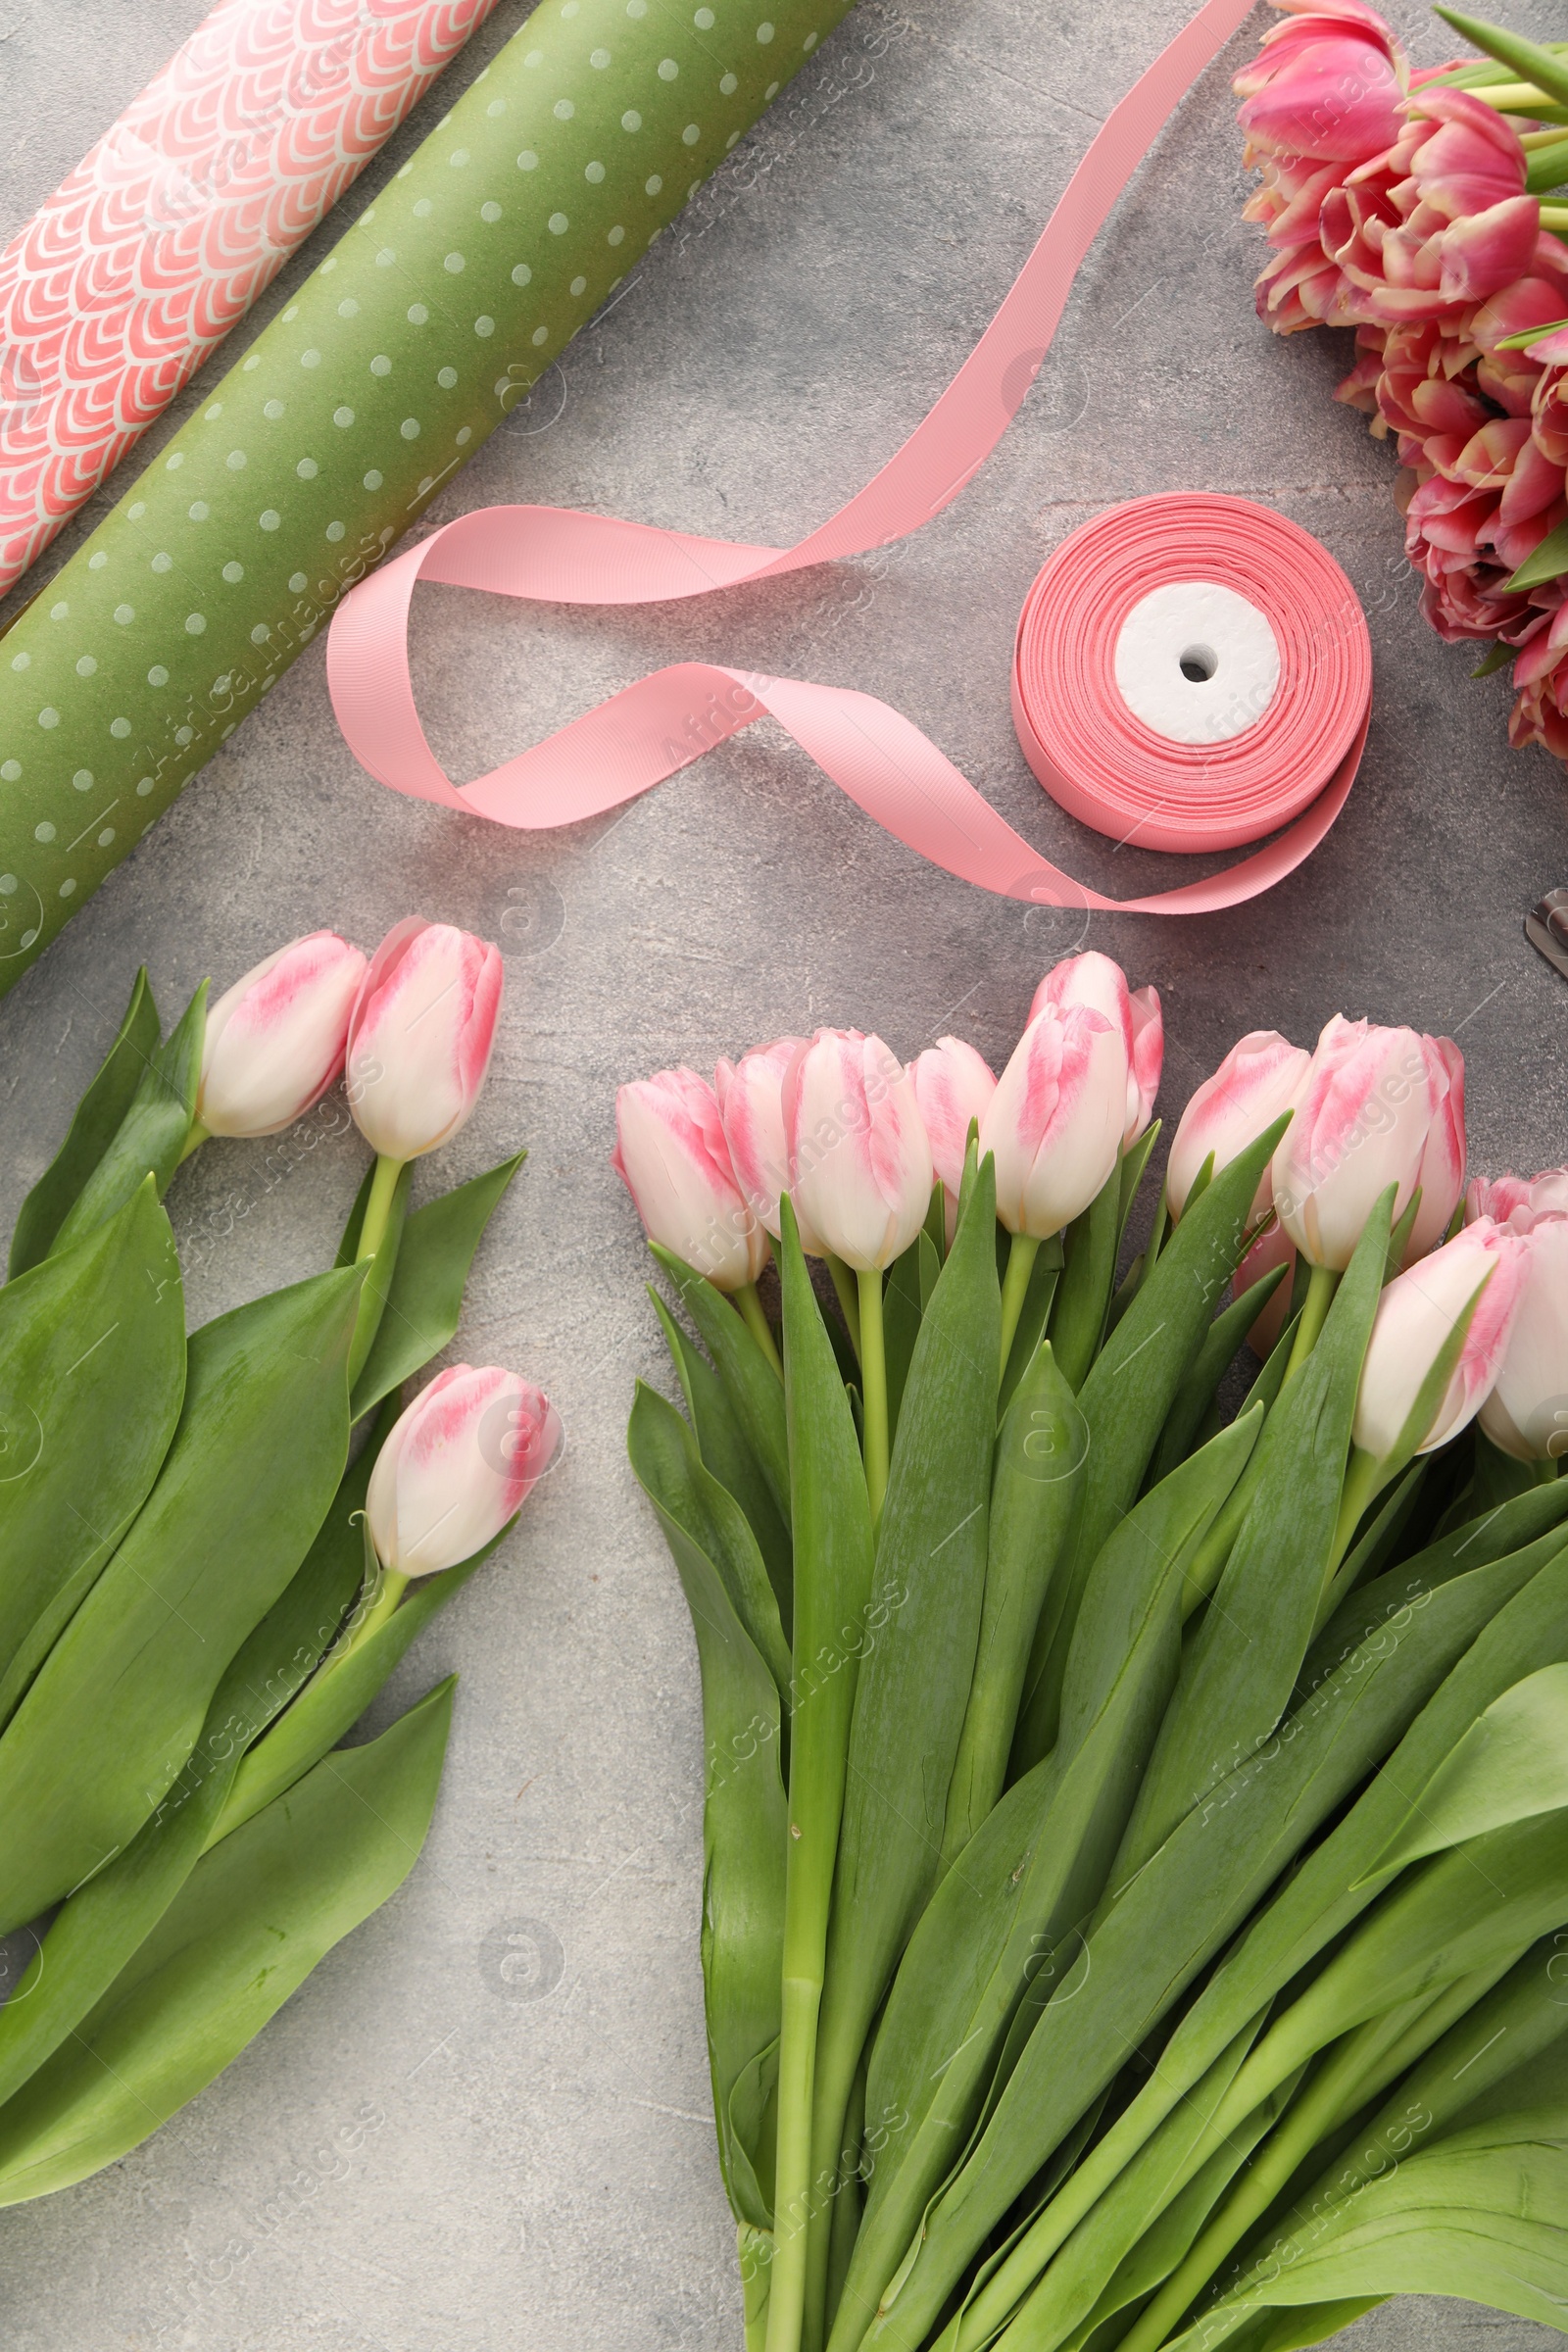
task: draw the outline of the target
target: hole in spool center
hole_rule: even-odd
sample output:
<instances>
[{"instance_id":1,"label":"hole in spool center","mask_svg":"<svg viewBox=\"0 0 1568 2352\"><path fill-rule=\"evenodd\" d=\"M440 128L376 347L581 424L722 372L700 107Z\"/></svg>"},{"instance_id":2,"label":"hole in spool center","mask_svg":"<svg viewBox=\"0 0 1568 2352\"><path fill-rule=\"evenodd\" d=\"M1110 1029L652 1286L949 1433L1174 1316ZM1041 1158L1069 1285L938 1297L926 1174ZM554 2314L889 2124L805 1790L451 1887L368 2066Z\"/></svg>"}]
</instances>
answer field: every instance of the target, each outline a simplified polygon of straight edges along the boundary
<instances>
[{"instance_id":1,"label":"hole in spool center","mask_svg":"<svg viewBox=\"0 0 1568 2352\"><path fill-rule=\"evenodd\" d=\"M1179 666L1183 675L1189 682L1198 683L1207 682L1215 676L1218 665L1217 657L1211 648L1204 645L1193 645L1184 650L1179 657Z\"/></svg>"}]
</instances>

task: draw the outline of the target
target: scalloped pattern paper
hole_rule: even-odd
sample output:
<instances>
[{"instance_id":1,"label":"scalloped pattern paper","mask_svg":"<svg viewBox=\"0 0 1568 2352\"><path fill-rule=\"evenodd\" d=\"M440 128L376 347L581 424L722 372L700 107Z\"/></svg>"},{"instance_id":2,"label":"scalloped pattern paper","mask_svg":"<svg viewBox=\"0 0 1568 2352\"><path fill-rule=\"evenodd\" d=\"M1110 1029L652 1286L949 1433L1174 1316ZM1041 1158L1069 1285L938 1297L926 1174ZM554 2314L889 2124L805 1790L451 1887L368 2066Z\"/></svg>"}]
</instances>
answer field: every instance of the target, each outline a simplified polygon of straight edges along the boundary
<instances>
[{"instance_id":1,"label":"scalloped pattern paper","mask_svg":"<svg viewBox=\"0 0 1568 2352\"><path fill-rule=\"evenodd\" d=\"M495 6L495 0L223 0L0 256L0 594L14 583L208 358Z\"/></svg>"}]
</instances>

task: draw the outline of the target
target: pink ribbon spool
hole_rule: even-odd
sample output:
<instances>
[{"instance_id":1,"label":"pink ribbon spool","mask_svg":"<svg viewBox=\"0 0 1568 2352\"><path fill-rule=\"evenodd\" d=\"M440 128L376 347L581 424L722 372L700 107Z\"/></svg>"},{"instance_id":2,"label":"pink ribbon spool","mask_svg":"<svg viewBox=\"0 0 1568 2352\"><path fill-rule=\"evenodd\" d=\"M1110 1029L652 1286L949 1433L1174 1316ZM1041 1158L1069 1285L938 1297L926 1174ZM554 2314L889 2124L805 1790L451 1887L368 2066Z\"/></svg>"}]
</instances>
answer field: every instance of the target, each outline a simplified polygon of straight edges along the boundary
<instances>
[{"instance_id":1,"label":"pink ribbon spool","mask_svg":"<svg viewBox=\"0 0 1568 2352\"><path fill-rule=\"evenodd\" d=\"M1285 826L1261 851L1202 880L1129 901L1103 897L1041 857L906 717L867 694L691 662L656 671L466 787L455 786L429 749L415 702L408 653L409 609L420 578L544 602L621 606L692 597L886 545L919 527L957 497L1005 430L1040 367L1092 239L1179 98L1241 23L1251 0L1207 0L1102 124L998 313L951 385L869 485L793 549L716 541L599 514L534 507L494 508L466 514L380 567L347 596L331 625L326 667L336 718L360 763L391 789L524 830L556 828L619 807L762 716L771 714L866 813L923 858L992 893L1059 906L1117 911L1200 914L1249 900L1289 874L1323 838L1348 797L1367 732L1371 664L1363 616L1346 575L1306 532L1249 501L1201 494L1142 500L1108 511L1063 544L1035 582L1020 621L1012 706L1026 755L1045 787L1075 815L1117 840L1156 848L1225 851ZM1198 747L1150 726L1116 683L1117 648L1136 606L1157 590L1186 583L1222 590L1262 616L1279 660L1272 693L1242 725ZM1159 628L1147 635L1158 672Z\"/></svg>"},{"instance_id":2,"label":"pink ribbon spool","mask_svg":"<svg viewBox=\"0 0 1568 2352\"><path fill-rule=\"evenodd\" d=\"M1020 744L1041 784L1073 816L1121 843L1176 852L1220 851L1250 843L1300 816L1332 784L1364 736L1371 692L1371 650L1364 615L1347 574L1310 534L1272 511L1225 494L1187 493L1147 497L1107 511L1071 533L1039 573L1022 608L1014 652L1012 710ZM1231 639L1220 653L1208 639Z\"/></svg>"}]
</instances>

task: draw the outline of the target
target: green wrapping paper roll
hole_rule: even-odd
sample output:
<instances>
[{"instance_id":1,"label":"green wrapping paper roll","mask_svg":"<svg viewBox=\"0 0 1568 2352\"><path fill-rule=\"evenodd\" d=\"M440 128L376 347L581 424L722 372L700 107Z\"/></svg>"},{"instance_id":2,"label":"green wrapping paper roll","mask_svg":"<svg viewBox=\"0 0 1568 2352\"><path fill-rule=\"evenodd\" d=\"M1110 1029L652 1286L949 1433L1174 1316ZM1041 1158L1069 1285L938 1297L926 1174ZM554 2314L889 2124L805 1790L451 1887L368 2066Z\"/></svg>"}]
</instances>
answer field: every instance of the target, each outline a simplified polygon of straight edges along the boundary
<instances>
[{"instance_id":1,"label":"green wrapping paper roll","mask_svg":"<svg viewBox=\"0 0 1568 2352\"><path fill-rule=\"evenodd\" d=\"M723 0L692 10L661 0L545 0L100 526L0 640L0 992L15 981L316 634L340 595L371 567L535 381L844 14L850 0Z\"/></svg>"}]
</instances>

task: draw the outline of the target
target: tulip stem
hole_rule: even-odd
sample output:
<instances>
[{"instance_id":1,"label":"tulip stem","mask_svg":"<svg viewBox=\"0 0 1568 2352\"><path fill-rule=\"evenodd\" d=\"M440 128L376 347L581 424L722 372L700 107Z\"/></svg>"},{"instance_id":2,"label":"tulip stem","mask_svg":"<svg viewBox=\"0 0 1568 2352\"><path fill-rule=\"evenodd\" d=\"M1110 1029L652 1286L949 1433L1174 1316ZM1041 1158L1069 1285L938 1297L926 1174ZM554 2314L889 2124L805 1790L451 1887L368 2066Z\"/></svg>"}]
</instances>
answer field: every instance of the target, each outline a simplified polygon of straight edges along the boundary
<instances>
[{"instance_id":1,"label":"tulip stem","mask_svg":"<svg viewBox=\"0 0 1568 2352\"><path fill-rule=\"evenodd\" d=\"M859 1307L855 1279L847 1264L831 1251L824 1251L824 1257L845 1321L857 1361L860 1361L861 1344Z\"/></svg>"},{"instance_id":2,"label":"tulip stem","mask_svg":"<svg viewBox=\"0 0 1568 2352\"><path fill-rule=\"evenodd\" d=\"M783 1366L774 1338L755 1283L747 1283L734 1294L734 1302L760 1348L776 1373L783 1379Z\"/></svg>"},{"instance_id":3,"label":"tulip stem","mask_svg":"<svg viewBox=\"0 0 1568 2352\"><path fill-rule=\"evenodd\" d=\"M321 1662L314 1682L318 1684L337 1670L378 1631L396 1611L409 1580L404 1574L381 1567L367 1533L366 1540L366 1576L346 1632Z\"/></svg>"},{"instance_id":4,"label":"tulip stem","mask_svg":"<svg viewBox=\"0 0 1568 2352\"><path fill-rule=\"evenodd\" d=\"M193 1119L176 1166L189 1157L209 1139L211 1131L198 1117Z\"/></svg>"},{"instance_id":5,"label":"tulip stem","mask_svg":"<svg viewBox=\"0 0 1568 2352\"><path fill-rule=\"evenodd\" d=\"M874 1533L881 1512L888 1482L889 1452L888 1405L883 1315L883 1278L880 1268L858 1272L862 1385L864 1463L870 1515Z\"/></svg>"},{"instance_id":6,"label":"tulip stem","mask_svg":"<svg viewBox=\"0 0 1568 2352\"><path fill-rule=\"evenodd\" d=\"M1361 1447L1352 1446L1344 1485L1341 1505L1325 1583L1332 1578L1342 1563L1364 1514L1386 1482L1385 1464Z\"/></svg>"},{"instance_id":7,"label":"tulip stem","mask_svg":"<svg viewBox=\"0 0 1568 2352\"><path fill-rule=\"evenodd\" d=\"M362 1263L374 1258L386 1232L399 1177L406 1162L382 1154L378 1155L365 1211L355 1261Z\"/></svg>"},{"instance_id":8,"label":"tulip stem","mask_svg":"<svg viewBox=\"0 0 1568 2352\"><path fill-rule=\"evenodd\" d=\"M1321 1265L1313 1265L1285 1377L1286 1385L1292 1380L1304 1362L1320 1335L1341 1277L1337 1270Z\"/></svg>"},{"instance_id":9,"label":"tulip stem","mask_svg":"<svg viewBox=\"0 0 1568 2352\"><path fill-rule=\"evenodd\" d=\"M999 1379L1004 1376L1040 1244L1037 1238L1017 1231L1012 1236L1001 1299L1001 1358Z\"/></svg>"}]
</instances>

